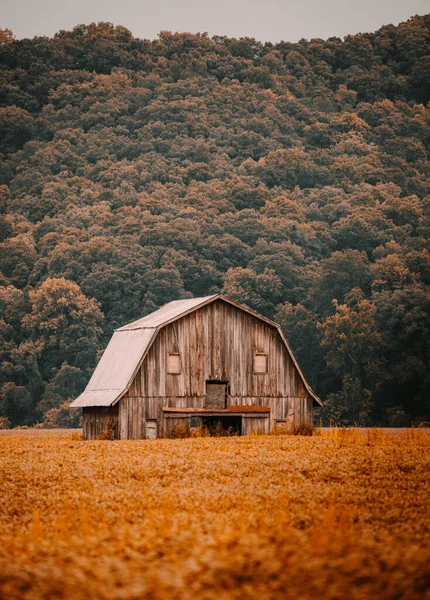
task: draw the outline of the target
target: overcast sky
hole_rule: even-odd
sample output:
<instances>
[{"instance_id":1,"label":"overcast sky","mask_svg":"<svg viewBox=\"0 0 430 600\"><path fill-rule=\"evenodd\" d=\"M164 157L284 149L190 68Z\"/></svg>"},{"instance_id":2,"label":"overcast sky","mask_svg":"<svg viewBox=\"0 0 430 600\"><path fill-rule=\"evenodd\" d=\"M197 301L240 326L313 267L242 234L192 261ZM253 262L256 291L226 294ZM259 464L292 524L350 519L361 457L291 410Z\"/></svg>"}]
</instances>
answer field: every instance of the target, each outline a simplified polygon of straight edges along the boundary
<instances>
[{"instance_id":1,"label":"overcast sky","mask_svg":"<svg viewBox=\"0 0 430 600\"><path fill-rule=\"evenodd\" d=\"M412 16L430 12L430 0L151 0L0 0L0 27L12 29L17 38L45 35L51 36L60 29L72 29L76 24L103 21L107 21L127 27L137 37L153 39L162 30L197 33L206 31L211 35L217 34L231 37L250 36L262 41L296 41L302 38L342 36L350 33L371 32L383 25L391 23L396 25Z\"/></svg>"}]
</instances>

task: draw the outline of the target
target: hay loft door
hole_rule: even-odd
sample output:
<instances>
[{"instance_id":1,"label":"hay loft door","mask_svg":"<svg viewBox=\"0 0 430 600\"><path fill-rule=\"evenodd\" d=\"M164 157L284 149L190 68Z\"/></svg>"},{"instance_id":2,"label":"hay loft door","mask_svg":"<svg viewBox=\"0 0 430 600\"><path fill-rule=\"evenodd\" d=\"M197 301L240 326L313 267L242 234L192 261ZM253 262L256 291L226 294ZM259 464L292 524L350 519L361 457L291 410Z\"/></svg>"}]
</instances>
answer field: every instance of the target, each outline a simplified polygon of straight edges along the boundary
<instances>
[{"instance_id":1,"label":"hay loft door","mask_svg":"<svg viewBox=\"0 0 430 600\"><path fill-rule=\"evenodd\" d=\"M207 381L206 384L205 409L225 409L227 406L227 382L221 382Z\"/></svg>"}]
</instances>

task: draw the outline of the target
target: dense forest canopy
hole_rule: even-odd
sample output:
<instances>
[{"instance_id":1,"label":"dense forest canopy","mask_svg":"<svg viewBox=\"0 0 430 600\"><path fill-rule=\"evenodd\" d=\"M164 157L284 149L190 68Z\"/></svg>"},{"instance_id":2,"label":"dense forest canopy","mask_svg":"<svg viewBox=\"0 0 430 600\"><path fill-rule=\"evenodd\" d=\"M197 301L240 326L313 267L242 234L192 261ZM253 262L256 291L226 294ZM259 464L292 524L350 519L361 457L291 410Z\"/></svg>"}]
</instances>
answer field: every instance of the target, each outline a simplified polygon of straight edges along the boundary
<instances>
[{"instance_id":1,"label":"dense forest canopy","mask_svg":"<svg viewBox=\"0 0 430 600\"><path fill-rule=\"evenodd\" d=\"M0 420L8 425L69 424L79 419L67 405L84 387L114 328L147 314L169 300L222 292L281 323L311 384L327 405L322 416L340 423L400 425L430 420L430 280L428 174L430 67L429 14L370 34L263 45L254 39L161 32L155 41L136 39L127 29L106 23L82 25L51 37L17 40L9 30L0 31L0 151L1 269L1 344L2 348Z\"/></svg>"}]
</instances>

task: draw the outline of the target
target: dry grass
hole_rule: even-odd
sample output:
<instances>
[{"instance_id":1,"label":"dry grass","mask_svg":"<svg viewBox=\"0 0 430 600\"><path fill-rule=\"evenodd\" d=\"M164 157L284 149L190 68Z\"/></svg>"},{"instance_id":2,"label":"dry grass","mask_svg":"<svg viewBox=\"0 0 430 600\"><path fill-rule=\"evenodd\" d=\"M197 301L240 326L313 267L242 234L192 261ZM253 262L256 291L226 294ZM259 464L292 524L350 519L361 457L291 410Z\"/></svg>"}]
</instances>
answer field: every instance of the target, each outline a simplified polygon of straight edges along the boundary
<instances>
[{"instance_id":1,"label":"dry grass","mask_svg":"<svg viewBox=\"0 0 430 600\"><path fill-rule=\"evenodd\" d=\"M116 442L81 442L76 432L5 431L0 434L0 596L1 600L76 599L218 599L406 599L430 597L429 507L430 435L418 429L388 434L382 430L330 430L311 437L269 436Z\"/></svg>"}]
</instances>

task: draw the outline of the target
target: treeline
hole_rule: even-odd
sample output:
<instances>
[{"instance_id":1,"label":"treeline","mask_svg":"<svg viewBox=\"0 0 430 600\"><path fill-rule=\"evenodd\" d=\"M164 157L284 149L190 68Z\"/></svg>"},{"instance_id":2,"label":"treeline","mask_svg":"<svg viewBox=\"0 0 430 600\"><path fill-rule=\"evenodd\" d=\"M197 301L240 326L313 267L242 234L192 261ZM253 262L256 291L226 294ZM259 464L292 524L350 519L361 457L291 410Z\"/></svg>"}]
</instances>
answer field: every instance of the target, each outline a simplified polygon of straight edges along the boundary
<instances>
[{"instance_id":1,"label":"treeline","mask_svg":"<svg viewBox=\"0 0 430 600\"><path fill-rule=\"evenodd\" d=\"M322 418L340 423L399 425L430 420L430 280L428 176L430 51L429 15L372 33L338 38L263 45L255 40L162 32L156 41L135 39L127 29L106 23L82 25L49 38L15 40L8 29L0 33L0 152L1 268L1 381L0 420L9 425L72 424L80 419L66 404L83 389L114 328L144 315L173 299L221 292L280 322L312 386L327 403Z\"/></svg>"}]
</instances>

